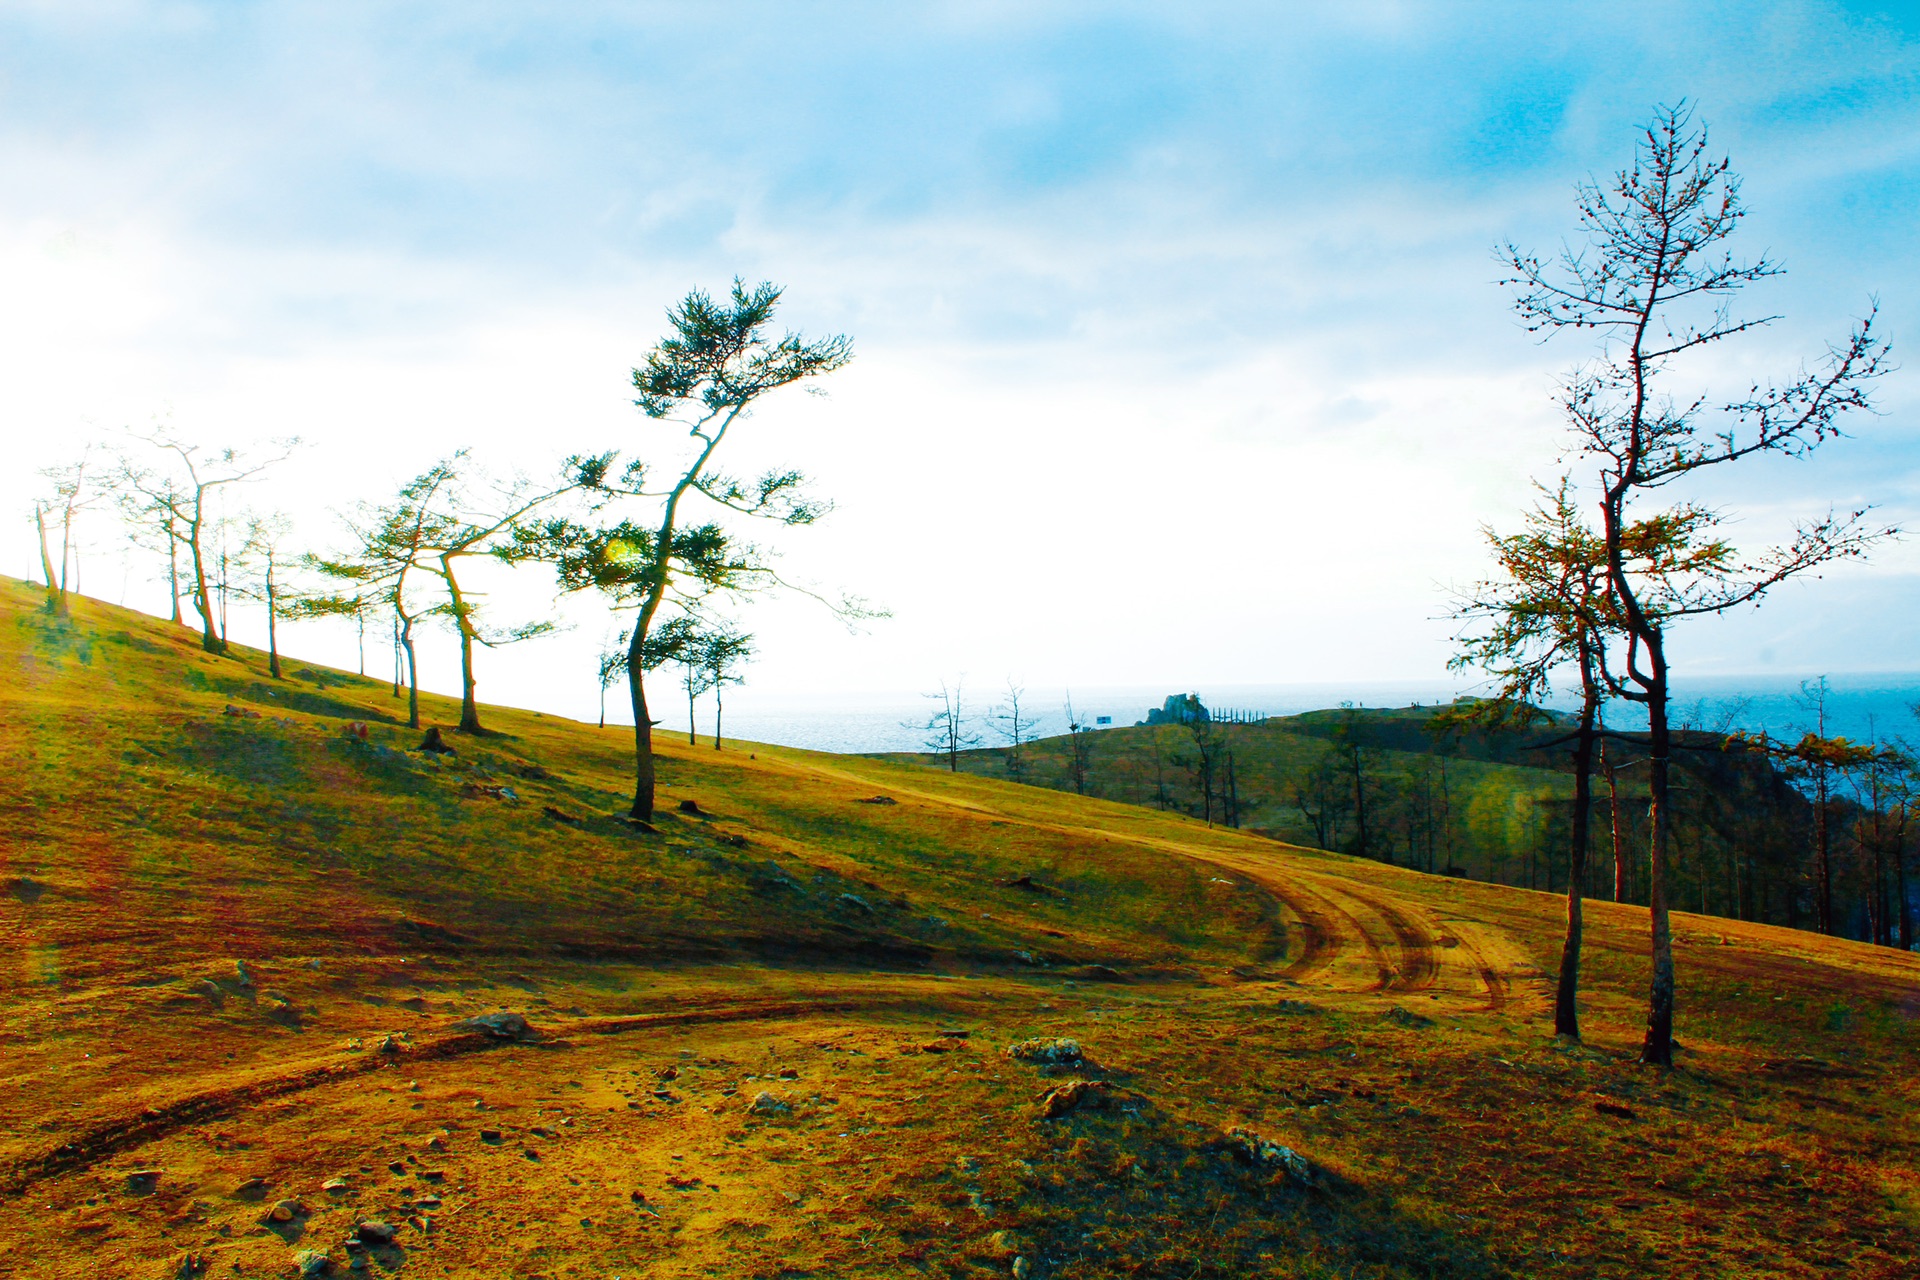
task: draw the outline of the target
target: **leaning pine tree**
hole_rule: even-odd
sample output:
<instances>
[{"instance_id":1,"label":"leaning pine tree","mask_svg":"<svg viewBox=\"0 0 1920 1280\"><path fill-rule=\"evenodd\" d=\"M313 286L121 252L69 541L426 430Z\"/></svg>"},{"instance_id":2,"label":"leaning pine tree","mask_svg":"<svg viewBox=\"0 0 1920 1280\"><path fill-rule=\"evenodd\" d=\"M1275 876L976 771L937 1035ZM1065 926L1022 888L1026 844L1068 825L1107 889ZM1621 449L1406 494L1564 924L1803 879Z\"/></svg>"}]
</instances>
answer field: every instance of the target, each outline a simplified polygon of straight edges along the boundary
<instances>
[{"instance_id":1,"label":"leaning pine tree","mask_svg":"<svg viewBox=\"0 0 1920 1280\"><path fill-rule=\"evenodd\" d=\"M812 341L770 329L782 290L769 283L748 288L737 279L726 299L718 300L696 289L668 312L672 331L632 373L637 405L650 420L683 427L690 444L667 482L655 488L638 460L618 469L614 453L577 461L579 483L601 511L633 502L655 503L651 516L604 523L552 519L516 532L529 553L554 561L563 589L599 589L619 609L633 610L625 667L634 715L636 781L630 816L649 822L655 808L655 765L645 677L655 647L649 640L657 624L712 595L752 593L784 584L763 552L734 538L719 521L731 513L790 525L810 524L828 509L803 495L804 476L795 471L772 471L748 482L719 471L715 459L731 433L770 392L838 370L851 359L851 341L840 335ZM842 617L873 616L856 600L830 605ZM710 517L695 523L693 504L704 504Z\"/></svg>"},{"instance_id":2,"label":"leaning pine tree","mask_svg":"<svg viewBox=\"0 0 1920 1280\"><path fill-rule=\"evenodd\" d=\"M1846 413L1868 408L1870 384L1886 367L1887 347L1875 334L1870 313L1816 367L1721 402L1697 389L1677 395L1665 388L1690 357L1765 325L1774 317L1735 318L1729 299L1781 270L1772 261L1737 262L1723 248L1745 214L1728 160L1711 157L1706 133L1685 105L1660 109L1642 136L1634 163L1607 184L1580 187L1577 207L1587 243L1550 264L1508 245L1504 252L1520 315L1533 332L1591 331L1600 338L1599 358L1568 376L1560 398L1580 455L1596 466L1610 608L1617 617L1623 651L1610 668L1609 693L1646 707L1649 751L1649 872L1652 973L1642 1062L1671 1065L1675 988L1668 901L1670 724L1667 632L1672 621L1755 602L1773 586L1837 560L1858 556L1892 529L1865 529L1863 510L1800 525L1790 542L1745 560L1719 535L1720 512L1687 502L1647 511L1661 489L1748 457L1770 453L1798 458L1835 436Z\"/></svg>"}]
</instances>

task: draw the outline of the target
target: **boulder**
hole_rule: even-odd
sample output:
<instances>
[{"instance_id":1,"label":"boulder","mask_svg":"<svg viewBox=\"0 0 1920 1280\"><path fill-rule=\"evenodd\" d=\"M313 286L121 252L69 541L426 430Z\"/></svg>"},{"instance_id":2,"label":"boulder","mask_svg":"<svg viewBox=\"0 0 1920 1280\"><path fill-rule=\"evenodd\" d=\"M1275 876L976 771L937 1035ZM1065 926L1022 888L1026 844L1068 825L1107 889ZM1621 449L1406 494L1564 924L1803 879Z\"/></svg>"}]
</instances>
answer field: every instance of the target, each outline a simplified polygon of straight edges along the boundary
<instances>
[{"instance_id":1,"label":"boulder","mask_svg":"<svg viewBox=\"0 0 1920 1280\"><path fill-rule=\"evenodd\" d=\"M464 1019L453 1024L453 1028L457 1030L482 1033L498 1039L513 1040L528 1040L537 1038L537 1033L530 1025L524 1015L510 1011L500 1011Z\"/></svg>"}]
</instances>

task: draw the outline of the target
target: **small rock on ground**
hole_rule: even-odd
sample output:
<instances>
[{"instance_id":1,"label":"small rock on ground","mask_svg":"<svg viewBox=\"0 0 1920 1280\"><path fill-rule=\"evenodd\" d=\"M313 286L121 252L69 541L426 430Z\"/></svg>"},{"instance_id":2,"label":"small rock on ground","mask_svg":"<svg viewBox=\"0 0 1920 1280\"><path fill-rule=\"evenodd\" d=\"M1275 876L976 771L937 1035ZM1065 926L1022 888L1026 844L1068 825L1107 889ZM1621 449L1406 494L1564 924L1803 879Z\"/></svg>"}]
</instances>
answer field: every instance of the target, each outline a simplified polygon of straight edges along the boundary
<instances>
[{"instance_id":1,"label":"small rock on ground","mask_svg":"<svg viewBox=\"0 0 1920 1280\"><path fill-rule=\"evenodd\" d=\"M1083 1048L1075 1039L1061 1037L1027 1039L1011 1044L1005 1049L1005 1056L1018 1060L1054 1064L1080 1062L1084 1057Z\"/></svg>"}]
</instances>

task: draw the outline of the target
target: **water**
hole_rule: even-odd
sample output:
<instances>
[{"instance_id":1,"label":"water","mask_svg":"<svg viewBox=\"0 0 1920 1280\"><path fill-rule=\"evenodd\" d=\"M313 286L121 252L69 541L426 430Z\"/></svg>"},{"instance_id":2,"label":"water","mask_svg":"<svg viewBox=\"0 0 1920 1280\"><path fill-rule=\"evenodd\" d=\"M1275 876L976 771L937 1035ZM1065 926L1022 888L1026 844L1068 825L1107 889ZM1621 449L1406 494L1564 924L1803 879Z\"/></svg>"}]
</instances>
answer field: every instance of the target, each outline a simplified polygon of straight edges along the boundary
<instances>
[{"instance_id":1,"label":"water","mask_svg":"<svg viewBox=\"0 0 1920 1280\"><path fill-rule=\"evenodd\" d=\"M727 736L833 752L927 751L927 722L938 703L910 693L875 693L841 696L755 694L750 687L729 694L725 727ZM1340 706L1391 707L1448 702L1460 694L1478 691L1472 683L1441 680L1426 681L1200 686L1190 690L1140 686L1072 691L1074 711L1086 723L1105 715L1115 727L1139 723L1171 693L1197 692L1209 708L1286 715ZM1721 676L1679 682L1672 702L1675 725L1715 729L1736 728L1794 738L1815 725L1801 692L1801 677ZM1828 732L1861 741L1902 737L1920 743L1920 723L1911 710L1920 700L1920 672L1831 676L1827 707ZM1065 690L1034 690L1023 700L1022 715L1035 718L1040 736L1066 733ZM996 700L990 695L962 706L982 747L1004 745ZM1626 703L1611 705L1608 722L1622 729L1644 727L1645 715ZM711 729L711 705L702 707L702 739Z\"/></svg>"}]
</instances>

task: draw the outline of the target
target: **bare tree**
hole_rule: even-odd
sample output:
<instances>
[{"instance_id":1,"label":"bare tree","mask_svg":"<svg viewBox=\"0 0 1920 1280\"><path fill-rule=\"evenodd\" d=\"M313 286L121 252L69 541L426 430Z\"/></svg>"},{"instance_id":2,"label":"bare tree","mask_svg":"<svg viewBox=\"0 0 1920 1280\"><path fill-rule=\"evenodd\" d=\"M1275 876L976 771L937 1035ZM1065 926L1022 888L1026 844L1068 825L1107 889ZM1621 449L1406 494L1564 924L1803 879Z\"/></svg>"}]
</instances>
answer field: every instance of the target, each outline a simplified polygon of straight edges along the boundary
<instances>
[{"instance_id":1,"label":"bare tree","mask_svg":"<svg viewBox=\"0 0 1920 1280\"><path fill-rule=\"evenodd\" d=\"M42 569L45 576L50 610L63 614L68 611L69 572L76 558L75 528L78 514L103 496L96 479L88 474L94 447L88 443L75 461L42 469L40 473L50 484L51 496L34 502L34 516L38 532ZM60 561L56 572L50 553L47 518L50 514L55 518L59 531Z\"/></svg>"},{"instance_id":2,"label":"bare tree","mask_svg":"<svg viewBox=\"0 0 1920 1280\"><path fill-rule=\"evenodd\" d=\"M1008 778L1017 782L1025 779L1027 766L1021 748L1036 739L1037 720L1023 713L1022 702L1025 690L1010 676L1007 681L1005 701L993 713L994 729L1007 743L1004 757Z\"/></svg>"},{"instance_id":3,"label":"bare tree","mask_svg":"<svg viewBox=\"0 0 1920 1280\"><path fill-rule=\"evenodd\" d=\"M1069 691L1064 705L1069 731L1069 775L1077 794L1086 796L1090 782L1094 745L1093 740L1094 727L1075 712Z\"/></svg>"},{"instance_id":4,"label":"bare tree","mask_svg":"<svg viewBox=\"0 0 1920 1280\"><path fill-rule=\"evenodd\" d=\"M117 481L139 508L155 513L153 522L170 531L169 536L189 551L191 575L191 599L201 621L203 650L214 655L225 654L226 642L216 624L218 619L210 586L210 574L217 568L207 541L217 517L212 501L230 485L249 483L289 456L299 442L292 438L275 443L265 458L249 459L233 448L210 450L183 441L165 430L131 434L162 456L159 469L124 460Z\"/></svg>"},{"instance_id":5,"label":"bare tree","mask_svg":"<svg viewBox=\"0 0 1920 1280\"><path fill-rule=\"evenodd\" d=\"M966 712L963 700L963 677L958 677L950 688L943 679L939 692L923 695L939 704L921 729L928 735L924 742L930 752L946 755L951 772L957 772L958 754L979 744L981 736L972 729L972 719Z\"/></svg>"},{"instance_id":6,"label":"bare tree","mask_svg":"<svg viewBox=\"0 0 1920 1280\"><path fill-rule=\"evenodd\" d=\"M1581 452L1598 465L1609 590L1623 630L1625 655L1608 671L1611 693L1646 706L1649 720L1650 913L1653 968L1643 1062L1670 1066L1675 983L1668 901L1670 736L1667 629L1676 620L1756 601L1773 585L1837 559L1861 556L1873 540L1892 531L1865 529L1862 511L1801 526L1790 544L1746 562L1717 533L1719 513L1687 503L1647 514L1638 505L1678 480L1761 453L1800 457L1836 435L1844 414L1869 407L1869 385L1886 367L1886 345L1875 336L1870 314L1815 369L1718 403L1702 392L1675 397L1661 388L1684 358L1765 324L1774 317L1735 319L1728 300L1743 288L1780 272L1772 261L1737 262L1722 247L1744 215L1728 160L1711 158L1706 133L1685 105L1660 110L1642 136L1634 164L1603 187L1594 182L1579 188L1578 207L1587 247L1567 250L1552 266L1509 245L1503 250L1519 314L1534 332L1591 331L1600 337L1600 358L1568 376L1560 399Z\"/></svg>"},{"instance_id":7,"label":"bare tree","mask_svg":"<svg viewBox=\"0 0 1920 1280\"><path fill-rule=\"evenodd\" d=\"M236 594L261 604L266 611L269 651L269 677L275 680L283 679L277 645L277 620L301 616L302 611L295 610L300 593L289 591L283 577L289 560L284 546L292 530L292 522L282 514L262 515L247 517L238 563L239 580L235 585Z\"/></svg>"}]
</instances>

